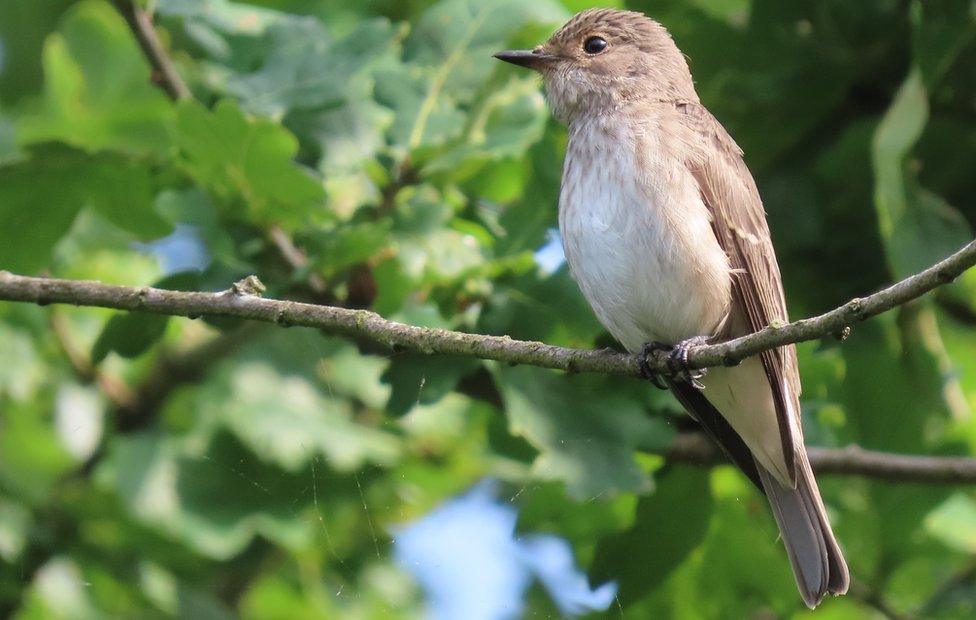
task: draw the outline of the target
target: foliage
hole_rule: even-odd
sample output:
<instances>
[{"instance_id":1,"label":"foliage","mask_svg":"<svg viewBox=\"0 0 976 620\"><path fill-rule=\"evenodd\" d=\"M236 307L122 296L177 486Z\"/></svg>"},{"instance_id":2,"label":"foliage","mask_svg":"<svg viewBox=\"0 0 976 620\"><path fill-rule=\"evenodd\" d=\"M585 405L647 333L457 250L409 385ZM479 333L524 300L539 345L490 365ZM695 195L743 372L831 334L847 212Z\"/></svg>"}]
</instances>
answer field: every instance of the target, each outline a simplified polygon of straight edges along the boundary
<instances>
[{"instance_id":1,"label":"foliage","mask_svg":"<svg viewBox=\"0 0 976 620\"><path fill-rule=\"evenodd\" d=\"M119 315L100 310L7 306L0 306L0 611L18 617L415 617L423 598L387 553L399 528L487 476L497 479L520 512L520 531L560 534L597 581L616 579L628 617L804 616L763 498L727 466L708 471L669 466L649 454L688 424L672 399L636 382L370 349L305 330ZM245 274L257 274L274 296L372 308L395 320L585 347L610 344L564 269L542 270L534 258L553 228L565 131L549 118L536 78L491 59L500 48L531 46L586 3L573 0L260 1L158 0L152 4L164 40L197 100L174 103L159 90L125 22L105 0L0 3L0 269L139 285L220 291ZM690 58L700 94L742 145L764 195L794 317L820 312L924 266L969 239L976 216L976 11L970 1L627 1L664 22ZM800 346L807 441L913 453L976 454L976 280L968 276L940 295L858 327L848 342ZM845 618L878 617L880 606L925 617L969 618L976 607L976 585L953 577L973 565L976 498L968 491L825 477L822 487L859 588L848 598L825 602L821 613ZM167 267L167 243L203 244L207 257L187 273ZM281 232L309 254L298 269L279 252ZM530 613L553 613L545 596L529 596Z\"/></svg>"}]
</instances>

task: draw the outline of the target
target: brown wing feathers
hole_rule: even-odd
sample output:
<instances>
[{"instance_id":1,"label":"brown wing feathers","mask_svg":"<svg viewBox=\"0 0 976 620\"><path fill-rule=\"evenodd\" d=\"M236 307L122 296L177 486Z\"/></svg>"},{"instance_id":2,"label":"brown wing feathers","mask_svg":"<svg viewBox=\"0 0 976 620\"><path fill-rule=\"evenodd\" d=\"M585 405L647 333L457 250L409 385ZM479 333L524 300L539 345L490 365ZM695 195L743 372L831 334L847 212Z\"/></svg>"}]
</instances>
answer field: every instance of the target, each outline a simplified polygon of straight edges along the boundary
<instances>
[{"instance_id":1,"label":"brown wing feathers","mask_svg":"<svg viewBox=\"0 0 976 620\"><path fill-rule=\"evenodd\" d=\"M681 103L679 108L694 127L710 155L689 163L689 167L698 182L704 202L712 213L712 226L719 243L727 252L733 272L733 315L744 316L748 325L746 333L760 330L776 320L787 321L787 311L779 273L761 201L753 179L741 158L741 151L725 130L704 107L693 103ZM793 427L790 422L791 410L799 414L798 397L800 393L795 348L791 345L762 353L760 357L773 394L783 451L791 480L796 479ZM736 321L729 321L729 326L735 330ZM730 336L745 335L731 332Z\"/></svg>"}]
</instances>

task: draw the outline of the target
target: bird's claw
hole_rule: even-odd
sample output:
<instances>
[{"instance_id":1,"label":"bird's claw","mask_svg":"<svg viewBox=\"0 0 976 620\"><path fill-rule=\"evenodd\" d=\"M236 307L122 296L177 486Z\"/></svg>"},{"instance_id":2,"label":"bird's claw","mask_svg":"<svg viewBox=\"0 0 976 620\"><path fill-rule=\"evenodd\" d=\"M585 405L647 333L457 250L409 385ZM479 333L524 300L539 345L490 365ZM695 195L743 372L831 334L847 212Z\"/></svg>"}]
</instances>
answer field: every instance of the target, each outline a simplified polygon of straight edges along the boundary
<instances>
[{"instance_id":1,"label":"bird's claw","mask_svg":"<svg viewBox=\"0 0 976 620\"><path fill-rule=\"evenodd\" d=\"M704 389L704 386L700 380L707 374L707 369L696 369L690 368L688 360L690 350L708 343L708 337L698 336L680 342L672 347L656 341L646 343L638 357L638 365L642 376L650 381L657 387L661 389L667 389L667 384L662 375L651 367L650 359L656 351L668 351L667 365L670 375L676 379L686 382L698 389Z\"/></svg>"},{"instance_id":2,"label":"bird's claw","mask_svg":"<svg viewBox=\"0 0 976 620\"><path fill-rule=\"evenodd\" d=\"M663 375L652 367L650 360L657 351L672 351L673 347L657 341L652 341L644 344L637 358L639 371L642 377L650 381L653 385L659 389L665 390L669 389Z\"/></svg>"},{"instance_id":3,"label":"bird's claw","mask_svg":"<svg viewBox=\"0 0 976 620\"><path fill-rule=\"evenodd\" d=\"M707 344L708 338L704 336L697 336L680 342L672 349L668 357L668 368L675 377L688 383L700 390L705 387L700 381L707 373L707 369L703 368L697 369L690 368L688 361L689 353L691 349Z\"/></svg>"}]
</instances>

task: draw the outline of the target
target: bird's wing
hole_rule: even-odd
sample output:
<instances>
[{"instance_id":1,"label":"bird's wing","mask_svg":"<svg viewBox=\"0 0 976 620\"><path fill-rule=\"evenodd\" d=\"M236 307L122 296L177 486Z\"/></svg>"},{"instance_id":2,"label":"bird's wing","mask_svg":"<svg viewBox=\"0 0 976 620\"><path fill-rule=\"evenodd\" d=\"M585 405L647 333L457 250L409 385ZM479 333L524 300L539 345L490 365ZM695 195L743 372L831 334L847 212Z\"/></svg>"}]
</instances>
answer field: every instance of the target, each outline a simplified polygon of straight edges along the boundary
<instances>
[{"instance_id":1,"label":"bird's wing","mask_svg":"<svg viewBox=\"0 0 976 620\"><path fill-rule=\"evenodd\" d=\"M723 127L704 107L696 103L679 103L677 107L686 127L691 129L692 155L685 162L698 184L704 201L711 213L713 230L720 244L728 255L733 272L733 286L732 315L740 314L738 321L730 320L728 325L748 325L747 333L757 331L775 322L787 322L788 317L781 277L758 189L742 157L742 151ZM795 346L789 345L761 353L760 358L773 395L783 452L791 481L796 478L794 441L799 441L799 403L800 385ZM745 334L729 333L733 337Z\"/></svg>"},{"instance_id":2,"label":"bird's wing","mask_svg":"<svg viewBox=\"0 0 976 620\"><path fill-rule=\"evenodd\" d=\"M690 415L719 447L729 460L736 466L752 481L759 491L765 494L765 490L762 484L756 461L750 449L731 425L709 401L701 391L690 383L671 379L667 379L670 390Z\"/></svg>"}]
</instances>

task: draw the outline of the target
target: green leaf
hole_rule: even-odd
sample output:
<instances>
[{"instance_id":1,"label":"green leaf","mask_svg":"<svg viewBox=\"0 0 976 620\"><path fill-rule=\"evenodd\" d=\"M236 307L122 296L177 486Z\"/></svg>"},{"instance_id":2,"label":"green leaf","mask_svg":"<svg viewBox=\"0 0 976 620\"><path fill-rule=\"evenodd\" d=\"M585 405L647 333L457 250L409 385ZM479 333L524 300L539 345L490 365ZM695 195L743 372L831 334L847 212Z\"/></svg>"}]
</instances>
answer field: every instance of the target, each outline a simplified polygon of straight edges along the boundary
<instances>
[{"instance_id":1,"label":"green leaf","mask_svg":"<svg viewBox=\"0 0 976 620\"><path fill-rule=\"evenodd\" d=\"M899 453L924 454L938 450L939 436L930 429L941 427L949 416L945 382L949 378L940 371L937 351L932 348L933 339L938 342L938 334L926 333L936 329L930 308L909 306L902 309L898 325L891 315L884 315L858 327L857 336L844 345L843 352L847 368L841 394L847 415L842 440L865 448ZM870 510L875 522L871 528L878 540L870 547L884 562L909 557L917 551L918 540L911 536L928 512L948 496L949 489L935 486L916 488L876 483L869 487ZM892 412L897 412L897 424L891 424Z\"/></svg>"},{"instance_id":2,"label":"green leaf","mask_svg":"<svg viewBox=\"0 0 976 620\"><path fill-rule=\"evenodd\" d=\"M76 0L35 0L31 2L0 2L0 39L3 43L0 59L0 102L13 104L39 92L42 86L41 53L45 36L56 28L62 13L73 4Z\"/></svg>"},{"instance_id":3,"label":"green leaf","mask_svg":"<svg viewBox=\"0 0 976 620\"><path fill-rule=\"evenodd\" d=\"M317 451L323 453L334 468L347 471L361 467L365 461L389 465L399 457L399 446L395 438L385 432L354 423L349 402L324 397L316 388L300 377L284 375L269 365L248 362L234 369L224 400L206 399L203 411L218 418L258 454L290 471L304 467ZM220 382L216 382L215 388L220 390Z\"/></svg>"},{"instance_id":4,"label":"green leaf","mask_svg":"<svg viewBox=\"0 0 976 620\"><path fill-rule=\"evenodd\" d=\"M888 240L896 277L901 278L914 274L945 258L972 240L972 229L964 216L941 197L908 181L908 190L909 201L903 214L894 227Z\"/></svg>"},{"instance_id":5,"label":"green leaf","mask_svg":"<svg viewBox=\"0 0 976 620\"><path fill-rule=\"evenodd\" d=\"M92 599L91 583L86 581L83 573L77 562L65 555L56 555L45 560L35 573L22 609L18 610L18 615L27 618L68 618L91 619L101 617Z\"/></svg>"},{"instance_id":6,"label":"green leaf","mask_svg":"<svg viewBox=\"0 0 976 620\"><path fill-rule=\"evenodd\" d=\"M75 461L65 449L47 415L53 405L52 398L40 391L33 400L21 402L5 400L3 407L3 432L0 436L0 481L10 494L32 504L44 503L51 488L75 465Z\"/></svg>"},{"instance_id":7,"label":"green leaf","mask_svg":"<svg viewBox=\"0 0 976 620\"><path fill-rule=\"evenodd\" d=\"M942 78L959 55L976 36L976 10L970 0L945 0L941 2L923 2L916 0L912 5L911 15L913 28L913 55L927 85L933 85Z\"/></svg>"},{"instance_id":8,"label":"green leaf","mask_svg":"<svg viewBox=\"0 0 976 620\"><path fill-rule=\"evenodd\" d=\"M181 102L178 111L176 141L181 151L183 167L199 183L210 190L227 207L240 202L248 216L262 223L281 223L291 227L301 224L323 205L324 191L320 181L292 160L299 149L297 141L286 129L268 120L246 116L233 101L222 100L212 112L195 102Z\"/></svg>"},{"instance_id":9,"label":"green leaf","mask_svg":"<svg viewBox=\"0 0 976 620\"><path fill-rule=\"evenodd\" d=\"M279 22L287 16L283 13L246 4L240 4L224 0L158 0L155 4L157 12L163 17L177 17L184 20L193 37L211 52L216 48L228 52L231 45L230 41L219 41L224 45L220 47L215 39L222 36L244 36L251 37L261 35L271 26Z\"/></svg>"},{"instance_id":10,"label":"green leaf","mask_svg":"<svg viewBox=\"0 0 976 620\"><path fill-rule=\"evenodd\" d=\"M461 179L469 177L487 163L509 157L519 156L542 137L548 115L543 98L533 79L513 79L507 83L491 83L490 91L471 112L464 135L457 143L424 165L424 173L432 174L449 172L452 179Z\"/></svg>"},{"instance_id":11,"label":"green leaf","mask_svg":"<svg viewBox=\"0 0 976 620\"><path fill-rule=\"evenodd\" d=\"M710 476L711 500L711 519L704 539L698 547L649 598L661 606L647 612L650 617L746 617L753 609L764 608L779 616L788 617L802 608L788 560L765 497L754 488L743 475L729 467L713 470ZM673 507L682 514L680 504L691 500L690 495L673 499L680 505ZM692 514L684 517L697 522Z\"/></svg>"},{"instance_id":12,"label":"green leaf","mask_svg":"<svg viewBox=\"0 0 976 620\"><path fill-rule=\"evenodd\" d=\"M107 460L95 474L101 485L111 485L134 516L164 533L183 542L205 557L227 559L239 553L258 534L287 547L295 548L305 544L311 536L312 522L295 518L296 497L305 505L312 499L302 493L307 481L264 463L226 434L217 435L202 453L187 443L148 434L115 437L112 442Z\"/></svg>"},{"instance_id":13,"label":"green leaf","mask_svg":"<svg viewBox=\"0 0 976 620\"><path fill-rule=\"evenodd\" d=\"M371 258L388 245L391 225L387 219L376 222L366 222L358 224L342 225L328 232L312 237L309 244L316 268L324 275L330 276L352 266L363 262Z\"/></svg>"},{"instance_id":14,"label":"green leaf","mask_svg":"<svg viewBox=\"0 0 976 620\"><path fill-rule=\"evenodd\" d=\"M15 128L10 119L0 113L0 166L12 163L24 156L17 144L15 133Z\"/></svg>"},{"instance_id":15,"label":"green leaf","mask_svg":"<svg viewBox=\"0 0 976 620\"><path fill-rule=\"evenodd\" d=\"M395 356L383 376L383 381L390 385L392 389L386 410L390 415L403 416L416 405L426 405L435 403L454 390L459 380L474 371L480 364L478 360L468 357L440 355L434 356L409 353Z\"/></svg>"},{"instance_id":16,"label":"green leaf","mask_svg":"<svg viewBox=\"0 0 976 620\"><path fill-rule=\"evenodd\" d=\"M556 2L546 0L530 3L513 0L442 0L423 13L405 45L405 56L408 61L429 71L431 87L429 97L444 96L466 104L499 64L492 56L521 28L531 23L560 24L569 14ZM416 121L422 124L426 120L421 116Z\"/></svg>"},{"instance_id":17,"label":"green leaf","mask_svg":"<svg viewBox=\"0 0 976 620\"><path fill-rule=\"evenodd\" d=\"M534 475L540 479L563 481L572 497L582 500L620 491L647 491L651 481L634 459L635 450L642 445L657 445L666 440L651 422L640 401L626 385L608 378L583 375L568 376L536 368L513 368L498 366L494 371L503 399L511 433L523 437L540 451L533 465Z\"/></svg>"},{"instance_id":18,"label":"green leaf","mask_svg":"<svg viewBox=\"0 0 976 620\"><path fill-rule=\"evenodd\" d=\"M385 18L360 21L338 38L332 38L318 19L259 10L250 15L240 6L212 2L205 12L180 3L165 2L164 14L180 15L187 31L201 42L216 62L207 66L207 85L222 95L235 97L246 110L279 118L302 139L302 160L318 157L318 169L325 175L331 210L341 218L349 217L362 204L375 201L379 194L362 168L385 144L385 129L392 121L392 114L373 100L372 70L380 61L392 61L405 28L394 28ZM222 45L214 45L213 40L222 40ZM256 26L249 30L244 24Z\"/></svg>"},{"instance_id":19,"label":"green leaf","mask_svg":"<svg viewBox=\"0 0 976 620\"><path fill-rule=\"evenodd\" d=\"M248 265L238 254L234 245L234 241L229 232L219 219L215 206L205 193L196 188L182 190L165 189L156 195L156 210L170 225L187 224L193 226L195 231L205 243L210 256L215 260L243 272L253 271L253 266Z\"/></svg>"},{"instance_id":20,"label":"green leaf","mask_svg":"<svg viewBox=\"0 0 976 620\"><path fill-rule=\"evenodd\" d=\"M509 501L517 506L519 511L517 531L526 533L541 531L553 532L565 538L578 548L592 549L600 541L612 535L618 534L633 525L635 509L640 498L633 494L621 494L611 500L604 496L597 501L580 502L568 497L562 484L536 482L529 485L519 485Z\"/></svg>"},{"instance_id":21,"label":"green leaf","mask_svg":"<svg viewBox=\"0 0 976 620\"><path fill-rule=\"evenodd\" d=\"M916 52L919 57L878 127L872 144L872 157L875 170L875 202L882 236L892 270L896 277L904 278L945 257L971 239L971 230L965 219L942 198L920 186L910 160L910 156L930 118L928 86L949 67L962 43L973 34L964 26L967 15L961 3L957 3L957 20L962 20L954 39L945 37L948 26L944 21L934 25L920 16L921 4L916 5L915 27L917 35Z\"/></svg>"},{"instance_id":22,"label":"green leaf","mask_svg":"<svg viewBox=\"0 0 976 620\"><path fill-rule=\"evenodd\" d=\"M135 358L142 354L163 337L170 317L162 315L136 312L112 315L99 335L92 348L91 358L93 363L97 364L103 361L113 351L124 358ZM172 290L193 291L198 290L199 278L197 272L185 272L171 275L153 284L154 288Z\"/></svg>"},{"instance_id":23,"label":"green leaf","mask_svg":"<svg viewBox=\"0 0 976 620\"><path fill-rule=\"evenodd\" d=\"M28 535L30 527L30 512L21 504L0 498L0 558L6 562L12 564L18 560L28 541Z\"/></svg>"},{"instance_id":24,"label":"green leaf","mask_svg":"<svg viewBox=\"0 0 976 620\"><path fill-rule=\"evenodd\" d=\"M517 339L543 341L548 343L574 347L592 347L594 342L604 331L565 267L550 276L542 276L535 270L530 273L496 285L496 290L479 322L478 331L482 333L505 334ZM560 317L557 322L552 317Z\"/></svg>"},{"instance_id":25,"label":"green leaf","mask_svg":"<svg viewBox=\"0 0 976 620\"><path fill-rule=\"evenodd\" d=\"M377 99L397 112L396 120L390 132L391 140L402 153L444 144L448 140L460 135L466 114L460 109L473 103L476 95L499 64L491 57L521 28L531 23L559 23L568 15L557 3L549 1L527 3L514 0L442 0L424 13L405 45L406 66L377 74Z\"/></svg>"},{"instance_id":26,"label":"green leaf","mask_svg":"<svg viewBox=\"0 0 976 620\"><path fill-rule=\"evenodd\" d=\"M291 110L334 106L346 99L349 82L353 76L367 69L375 59L385 55L392 49L398 33L386 19L369 20L359 24L350 32L339 39L331 40L324 25L315 18L294 18L271 25L265 35L268 52L261 67L252 73L233 76L226 83L226 92L238 98L245 108L257 114L278 117Z\"/></svg>"},{"instance_id":27,"label":"green leaf","mask_svg":"<svg viewBox=\"0 0 976 620\"><path fill-rule=\"evenodd\" d=\"M320 109L291 111L285 119L286 125L300 137L305 150L318 159L318 168L324 176L331 210L341 219L348 219L363 204L380 202L381 197L375 182L367 170L376 166L375 160L386 147L386 132L393 121L393 113L374 100L374 81L370 75L360 74L349 80L344 89L344 99L336 105Z\"/></svg>"},{"instance_id":28,"label":"green leaf","mask_svg":"<svg viewBox=\"0 0 976 620\"><path fill-rule=\"evenodd\" d=\"M403 265L397 259L391 258L379 262L372 271L378 289L378 293L373 305L375 311L383 316L390 316L401 310L409 295L414 292L413 283L410 277L405 272Z\"/></svg>"},{"instance_id":29,"label":"green leaf","mask_svg":"<svg viewBox=\"0 0 976 620\"><path fill-rule=\"evenodd\" d=\"M395 118L388 131L389 141L400 148L404 153L422 146L429 147L442 145L461 135L465 122L465 116L448 97L441 98L430 94L428 80L421 70L413 67L403 66L394 69L377 71L375 91L377 101L393 110Z\"/></svg>"},{"instance_id":30,"label":"green leaf","mask_svg":"<svg viewBox=\"0 0 976 620\"><path fill-rule=\"evenodd\" d=\"M323 342L315 331L296 328L249 341L247 347L211 373L211 379L192 394L193 409L201 419L228 429L264 460L292 472L299 471L320 454L335 470L348 471L362 467L367 463L389 466L399 460L401 447L397 437L388 431L355 422L353 397L372 404L382 403L389 394L379 382L381 360L361 360L346 347Z\"/></svg>"},{"instance_id":31,"label":"green leaf","mask_svg":"<svg viewBox=\"0 0 976 620\"><path fill-rule=\"evenodd\" d=\"M655 492L641 498L637 504L634 524L626 531L601 540L597 548L590 573L593 582L616 581L619 585L618 599L621 605L627 606L640 599L660 585L668 576L704 539L711 518L713 505L707 470L686 466L678 466L663 470L656 478Z\"/></svg>"},{"instance_id":32,"label":"green leaf","mask_svg":"<svg viewBox=\"0 0 976 620\"><path fill-rule=\"evenodd\" d=\"M538 250L546 241L548 231L555 227L557 220L557 204L562 174L562 163L566 140L565 130L552 121L546 129L542 139L531 147L523 159L527 184L521 199L506 207L499 217L501 232L496 248L500 255L505 255Z\"/></svg>"},{"instance_id":33,"label":"green leaf","mask_svg":"<svg viewBox=\"0 0 976 620\"><path fill-rule=\"evenodd\" d=\"M396 244L396 254L405 274L415 281L430 282L456 279L466 271L484 263L484 255L475 236L450 229L447 225L452 215L451 208L442 197L430 186L423 186L414 191L406 202L398 206L393 218L393 238Z\"/></svg>"},{"instance_id":34,"label":"green leaf","mask_svg":"<svg viewBox=\"0 0 976 620\"><path fill-rule=\"evenodd\" d=\"M106 154L91 156L61 146L50 145L33 149L28 159L0 169L0 266L15 271L34 272L48 265L53 247L68 230L81 208L89 204L110 221L146 239L166 234L171 229L153 210L149 173L145 167L116 155Z\"/></svg>"},{"instance_id":35,"label":"green leaf","mask_svg":"<svg viewBox=\"0 0 976 620\"><path fill-rule=\"evenodd\" d=\"M147 241L157 239L171 233L173 229L172 225L164 220L155 210L153 198L153 184L148 167L142 162L110 154L100 154L89 166L89 181L97 195L90 204L100 215L113 224L133 234L140 240Z\"/></svg>"},{"instance_id":36,"label":"green leaf","mask_svg":"<svg viewBox=\"0 0 976 620\"><path fill-rule=\"evenodd\" d=\"M928 533L948 546L967 554L976 553L976 501L964 493L955 493L925 518L925 529Z\"/></svg>"},{"instance_id":37,"label":"green leaf","mask_svg":"<svg viewBox=\"0 0 976 620\"><path fill-rule=\"evenodd\" d=\"M29 399L43 379L45 372L45 367L34 342L26 331L12 328L9 324L0 322L0 350L5 351L6 355L0 357L0 401L8 399L21 401Z\"/></svg>"},{"instance_id":38,"label":"green leaf","mask_svg":"<svg viewBox=\"0 0 976 620\"><path fill-rule=\"evenodd\" d=\"M152 84L149 67L122 17L107 3L88 0L77 4L66 14L57 33L50 36L44 44L43 61L45 75L44 104L41 113L24 116L20 126L19 137L22 145L57 140L91 151L108 149L134 153L162 154L170 145L168 129L173 117L173 107L164 94Z\"/></svg>"},{"instance_id":39,"label":"green leaf","mask_svg":"<svg viewBox=\"0 0 976 620\"><path fill-rule=\"evenodd\" d=\"M330 394L345 396L375 410L382 410L389 396L390 389L380 381L388 362L382 357L362 354L354 343L342 339L332 338L316 344L315 350L318 356L316 373L326 384Z\"/></svg>"}]
</instances>

